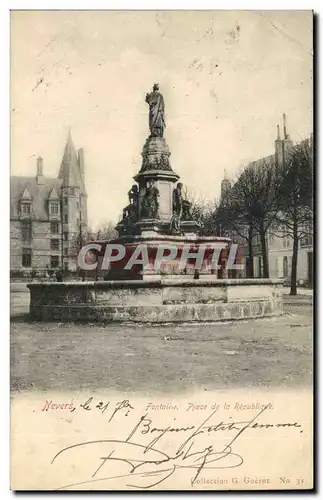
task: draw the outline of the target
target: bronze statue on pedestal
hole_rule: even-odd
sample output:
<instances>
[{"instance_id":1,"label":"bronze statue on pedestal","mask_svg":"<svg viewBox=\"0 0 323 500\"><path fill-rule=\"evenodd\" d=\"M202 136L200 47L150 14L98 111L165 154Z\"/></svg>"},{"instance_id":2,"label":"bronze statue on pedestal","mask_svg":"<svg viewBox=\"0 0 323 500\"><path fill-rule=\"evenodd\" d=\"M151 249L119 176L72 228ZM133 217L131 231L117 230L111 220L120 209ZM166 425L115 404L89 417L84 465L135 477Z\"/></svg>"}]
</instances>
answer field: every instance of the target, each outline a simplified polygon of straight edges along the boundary
<instances>
[{"instance_id":1,"label":"bronze statue on pedestal","mask_svg":"<svg viewBox=\"0 0 323 500\"><path fill-rule=\"evenodd\" d=\"M147 93L145 101L149 104L149 126L152 137L163 137L164 130L166 126L165 121L165 110L164 99L162 95L159 91L159 84L154 84L152 93Z\"/></svg>"},{"instance_id":2,"label":"bronze statue on pedestal","mask_svg":"<svg viewBox=\"0 0 323 500\"><path fill-rule=\"evenodd\" d=\"M132 234L133 232L134 224L138 221L139 217L138 210L139 206L138 201L139 197L138 186L134 184L128 192L129 204L123 209L122 222L123 227L122 234Z\"/></svg>"},{"instance_id":3,"label":"bronze statue on pedestal","mask_svg":"<svg viewBox=\"0 0 323 500\"><path fill-rule=\"evenodd\" d=\"M154 179L149 179L147 183L146 191L143 198L141 208L141 219L154 219L158 218L159 198L159 192L158 188L156 188Z\"/></svg>"},{"instance_id":4,"label":"bronze statue on pedestal","mask_svg":"<svg viewBox=\"0 0 323 500\"><path fill-rule=\"evenodd\" d=\"M134 223L138 221L138 200L139 198L138 187L135 183L131 188L128 193L129 203L128 207L129 215L131 219L131 222Z\"/></svg>"},{"instance_id":5,"label":"bronze statue on pedestal","mask_svg":"<svg viewBox=\"0 0 323 500\"><path fill-rule=\"evenodd\" d=\"M191 221L193 220L192 207L192 203L189 201L185 199L183 199L182 204L183 209L182 211L182 215L181 219L184 221Z\"/></svg>"},{"instance_id":6,"label":"bronze statue on pedestal","mask_svg":"<svg viewBox=\"0 0 323 500\"><path fill-rule=\"evenodd\" d=\"M183 234L180 228L180 222L182 215L183 208L182 187L183 187L182 183L178 183L176 188L173 190L172 203L173 212L171 220L170 228L172 234Z\"/></svg>"}]
</instances>

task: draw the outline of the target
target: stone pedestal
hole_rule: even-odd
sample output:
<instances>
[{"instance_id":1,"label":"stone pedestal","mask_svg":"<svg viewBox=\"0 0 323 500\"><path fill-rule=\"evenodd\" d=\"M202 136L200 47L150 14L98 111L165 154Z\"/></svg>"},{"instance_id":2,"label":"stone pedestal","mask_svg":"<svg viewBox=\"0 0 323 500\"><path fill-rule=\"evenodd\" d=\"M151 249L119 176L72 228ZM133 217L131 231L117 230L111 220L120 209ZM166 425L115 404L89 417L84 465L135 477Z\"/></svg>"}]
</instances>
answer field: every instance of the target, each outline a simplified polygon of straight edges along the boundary
<instances>
[{"instance_id":1,"label":"stone pedestal","mask_svg":"<svg viewBox=\"0 0 323 500\"><path fill-rule=\"evenodd\" d=\"M142 152L142 164L138 174L134 175L134 180L138 183L136 207L136 216L133 218L133 210L131 216L125 216L121 222L116 227L120 236L128 235L139 236L169 235L176 234L191 237L195 236L199 230L199 224L193 220L186 220L190 217L189 212L183 213L183 219L177 222L173 220L173 195L175 187L175 183L179 180L179 175L173 171L170 161L171 153L164 137L157 137L150 135L145 142ZM158 199L158 208L157 212L149 209L151 215L147 217L147 206L148 198L144 206L145 197L149 191L149 184L153 184L153 189L157 189L159 194ZM123 210L126 213L130 207L130 213L133 206L131 204ZM191 205L188 200L182 201L186 203L186 207Z\"/></svg>"},{"instance_id":2,"label":"stone pedestal","mask_svg":"<svg viewBox=\"0 0 323 500\"><path fill-rule=\"evenodd\" d=\"M198 223L195 221L183 221L183 219L180 223L180 228L186 237L187 236L191 236L195 235L198 231L200 227Z\"/></svg>"},{"instance_id":3,"label":"stone pedestal","mask_svg":"<svg viewBox=\"0 0 323 500\"><path fill-rule=\"evenodd\" d=\"M139 174L142 174L146 172L156 171L162 171L167 172L174 173L171 167L170 161L170 157L171 153L164 137L157 137L149 136L146 141L142 151L142 165Z\"/></svg>"},{"instance_id":4,"label":"stone pedestal","mask_svg":"<svg viewBox=\"0 0 323 500\"><path fill-rule=\"evenodd\" d=\"M172 196L174 187L174 183L178 181L179 177L172 169L170 163L170 152L164 137L154 137L150 136L146 141L142 153L142 165L140 171L133 179L139 184L139 215L141 212L142 203L146 190L146 184L148 180L153 180L159 192L159 201L158 220L154 225L156 233L164 233L166 228L163 223L170 223L172 215ZM139 220L136 226L136 232L140 234L144 231L146 227L150 225L147 220L143 219L139 216Z\"/></svg>"}]
</instances>

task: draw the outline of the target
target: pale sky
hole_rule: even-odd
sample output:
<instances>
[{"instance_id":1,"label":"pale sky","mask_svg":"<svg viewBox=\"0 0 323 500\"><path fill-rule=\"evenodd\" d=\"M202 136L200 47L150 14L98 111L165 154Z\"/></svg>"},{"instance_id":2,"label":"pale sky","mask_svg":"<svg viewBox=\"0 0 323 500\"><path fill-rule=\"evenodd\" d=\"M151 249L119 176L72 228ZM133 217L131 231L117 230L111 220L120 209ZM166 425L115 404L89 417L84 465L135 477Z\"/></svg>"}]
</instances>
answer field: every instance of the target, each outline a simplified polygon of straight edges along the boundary
<instances>
[{"instance_id":1,"label":"pale sky","mask_svg":"<svg viewBox=\"0 0 323 500\"><path fill-rule=\"evenodd\" d=\"M36 156L44 157L44 174L50 177L57 177L69 127L76 147L85 149L85 170L90 225L95 226L107 220L117 220L127 201L126 195L141 164L141 151L148 134L148 106L145 102L145 94L152 90L153 83L158 81L165 100L166 124L165 138L171 151L172 168L181 176L181 181L203 198L212 199L218 196L224 169L233 177L242 163L273 153L277 122L282 124L282 112L287 114L288 130L293 140L298 141L312 133L312 13L308 11L201 11L119 12L97 11L28 11L11 13L11 174L16 175L36 175Z\"/></svg>"}]
</instances>

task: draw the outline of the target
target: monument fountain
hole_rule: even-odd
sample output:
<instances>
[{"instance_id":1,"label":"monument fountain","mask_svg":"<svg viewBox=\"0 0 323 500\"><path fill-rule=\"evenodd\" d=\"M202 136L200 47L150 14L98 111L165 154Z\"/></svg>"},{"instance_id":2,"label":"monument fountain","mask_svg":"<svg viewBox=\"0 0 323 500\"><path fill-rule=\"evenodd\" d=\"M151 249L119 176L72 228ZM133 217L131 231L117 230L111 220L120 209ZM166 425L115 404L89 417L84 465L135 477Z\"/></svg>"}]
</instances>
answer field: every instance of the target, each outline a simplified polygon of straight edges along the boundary
<instances>
[{"instance_id":1,"label":"monument fountain","mask_svg":"<svg viewBox=\"0 0 323 500\"><path fill-rule=\"evenodd\" d=\"M52 283L32 283L28 285L30 292L30 314L35 320L84 321L122 321L162 323L168 322L215 321L252 318L282 313L282 281L269 279L227 279L227 263L231 246L230 238L211 236L200 236L199 225L193 218L191 202L183 197L180 177L172 168L170 160L171 153L164 137L165 126L165 110L164 99L156 83L152 91L145 96L149 107L149 125L150 133L143 147L141 168L134 178L135 183L128 192L129 203L123 210L122 220L117 224L118 238L112 240L91 242L84 254L87 258L87 267L95 269L95 276L105 278L91 281Z\"/></svg>"}]
</instances>

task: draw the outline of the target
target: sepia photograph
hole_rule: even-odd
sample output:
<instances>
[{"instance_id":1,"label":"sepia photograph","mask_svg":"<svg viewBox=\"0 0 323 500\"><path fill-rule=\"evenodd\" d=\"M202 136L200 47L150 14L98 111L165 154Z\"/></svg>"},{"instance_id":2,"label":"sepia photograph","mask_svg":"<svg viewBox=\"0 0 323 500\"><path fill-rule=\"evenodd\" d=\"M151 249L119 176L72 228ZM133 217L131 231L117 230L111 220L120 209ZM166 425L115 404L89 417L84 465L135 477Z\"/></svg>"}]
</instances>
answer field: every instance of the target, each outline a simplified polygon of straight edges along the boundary
<instances>
[{"instance_id":1,"label":"sepia photograph","mask_svg":"<svg viewBox=\"0 0 323 500\"><path fill-rule=\"evenodd\" d=\"M315 206L314 194L313 41L314 13L310 10L12 10L10 14L10 407L10 488L14 491L220 491L308 490L314 489L313 386L313 322Z\"/></svg>"}]
</instances>

